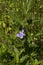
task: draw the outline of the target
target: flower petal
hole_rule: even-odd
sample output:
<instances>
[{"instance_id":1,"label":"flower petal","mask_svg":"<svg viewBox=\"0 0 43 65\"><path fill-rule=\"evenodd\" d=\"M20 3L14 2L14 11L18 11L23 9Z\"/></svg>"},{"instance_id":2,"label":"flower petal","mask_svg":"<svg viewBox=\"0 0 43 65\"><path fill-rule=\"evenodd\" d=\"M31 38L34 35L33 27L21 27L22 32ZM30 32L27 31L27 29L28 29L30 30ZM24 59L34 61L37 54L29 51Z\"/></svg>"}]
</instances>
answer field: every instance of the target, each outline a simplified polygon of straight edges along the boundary
<instances>
[{"instance_id":1,"label":"flower petal","mask_svg":"<svg viewBox=\"0 0 43 65\"><path fill-rule=\"evenodd\" d=\"M17 37L19 37L19 34L17 34Z\"/></svg>"},{"instance_id":2,"label":"flower petal","mask_svg":"<svg viewBox=\"0 0 43 65\"><path fill-rule=\"evenodd\" d=\"M21 39L23 39L23 36L20 36L22 37L18 37Z\"/></svg>"}]
</instances>

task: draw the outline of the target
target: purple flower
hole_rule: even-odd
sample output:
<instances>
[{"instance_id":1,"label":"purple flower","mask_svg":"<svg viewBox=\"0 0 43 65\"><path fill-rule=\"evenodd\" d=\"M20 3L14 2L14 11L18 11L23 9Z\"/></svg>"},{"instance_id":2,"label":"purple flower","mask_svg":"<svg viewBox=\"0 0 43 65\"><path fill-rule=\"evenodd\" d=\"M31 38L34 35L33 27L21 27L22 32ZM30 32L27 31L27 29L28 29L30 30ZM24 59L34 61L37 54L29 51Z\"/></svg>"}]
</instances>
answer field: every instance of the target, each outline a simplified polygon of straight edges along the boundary
<instances>
[{"instance_id":1,"label":"purple flower","mask_svg":"<svg viewBox=\"0 0 43 65\"><path fill-rule=\"evenodd\" d=\"M21 31L17 34L17 38L18 37L21 39L25 36L23 28L22 31Z\"/></svg>"}]
</instances>

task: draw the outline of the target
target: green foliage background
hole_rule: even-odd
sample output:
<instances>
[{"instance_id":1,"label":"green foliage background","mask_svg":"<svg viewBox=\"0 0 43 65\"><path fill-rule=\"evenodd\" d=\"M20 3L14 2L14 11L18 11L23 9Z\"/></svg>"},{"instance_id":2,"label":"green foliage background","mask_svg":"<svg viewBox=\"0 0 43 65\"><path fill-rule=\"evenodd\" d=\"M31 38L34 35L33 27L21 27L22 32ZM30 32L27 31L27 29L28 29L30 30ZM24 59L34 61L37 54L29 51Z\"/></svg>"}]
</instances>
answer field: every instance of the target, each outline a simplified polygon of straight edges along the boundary
<instances>
[{"instance_id":1,"label":"green foliage background","mask_svg":"<svg viewBox=\"0 0 43 65\"><path fill-rule=\"evenodd\" d=\"M43 0L0 0L0 65L43 65ZM17 38L16 34L22 29L23 27L25 30L25 32L26 36L22 39Z\"/></svg>"}]
</instances>

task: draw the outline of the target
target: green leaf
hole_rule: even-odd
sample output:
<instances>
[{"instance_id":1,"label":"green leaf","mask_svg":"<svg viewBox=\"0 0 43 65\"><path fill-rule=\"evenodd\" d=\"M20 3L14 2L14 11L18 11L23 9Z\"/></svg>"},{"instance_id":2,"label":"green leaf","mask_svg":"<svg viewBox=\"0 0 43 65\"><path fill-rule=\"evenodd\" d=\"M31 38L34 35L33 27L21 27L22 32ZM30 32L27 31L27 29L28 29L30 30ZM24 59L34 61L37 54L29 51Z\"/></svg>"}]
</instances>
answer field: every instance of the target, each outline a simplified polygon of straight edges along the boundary
<instances>
[{"instance_id":1,"label":"green leaf","mask_svg":"<svg viewBox=\"0 0 43 65\"><path fill-rule=\"evenodd\" d=\"M19 56L26 50L22 49L19 54Z\"/></svg>"},{"instance_id":2,"label":"green leaf","mask_svg":"<svg viewBox=\"0 0 43 65\"><path fill-rule=\"evenodd\" d=\"M20 63L22 63L27 59L30 57L27 55L24 56L23 55L21 59L20 57Z\"/></svg>"},{"instance_id":3,"label":"green leaf","mask_svg":"<svg viewBox=\"0 0 43 65\"><path fill-rule=\"evenodd\" d=\"M19 63L19 52L17 48L14 48L14 52L15 58L14 58L16 63Z\"/></svg>"},{"instance_id":4,"label":"green leaf","mask_svg":"<svg viewBox=\"0 0 43 65\"><path fill-rule=\"evenodd\" d=\"M29 61L27 61L26 65L29 65Z\"/></svg>"}]
</instances>

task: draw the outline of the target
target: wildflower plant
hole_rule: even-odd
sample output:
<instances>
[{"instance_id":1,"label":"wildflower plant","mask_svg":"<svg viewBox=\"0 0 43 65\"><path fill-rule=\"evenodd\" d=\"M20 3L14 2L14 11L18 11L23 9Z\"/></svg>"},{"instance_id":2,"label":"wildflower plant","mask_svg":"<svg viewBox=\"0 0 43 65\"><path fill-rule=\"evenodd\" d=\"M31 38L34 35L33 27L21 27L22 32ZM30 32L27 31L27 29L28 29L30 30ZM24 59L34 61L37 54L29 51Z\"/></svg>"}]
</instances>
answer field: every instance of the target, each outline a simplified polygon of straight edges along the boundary
<instances>
[{"instance_id":1,"label":"wildflower plant","mask_svg":"<svg viewBox=\"0 0 43 65\"><path fill-rule=\"evenodd\" d=\"M43 0L0 0L0 65L43 65Z\"/></svg>"}]
</instances>

